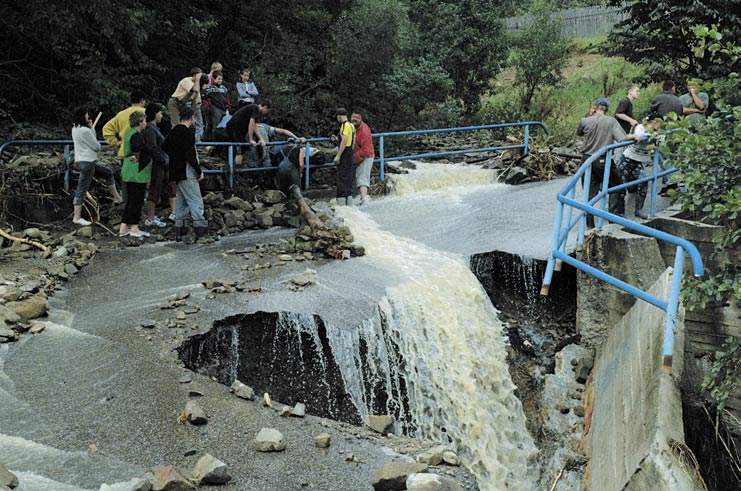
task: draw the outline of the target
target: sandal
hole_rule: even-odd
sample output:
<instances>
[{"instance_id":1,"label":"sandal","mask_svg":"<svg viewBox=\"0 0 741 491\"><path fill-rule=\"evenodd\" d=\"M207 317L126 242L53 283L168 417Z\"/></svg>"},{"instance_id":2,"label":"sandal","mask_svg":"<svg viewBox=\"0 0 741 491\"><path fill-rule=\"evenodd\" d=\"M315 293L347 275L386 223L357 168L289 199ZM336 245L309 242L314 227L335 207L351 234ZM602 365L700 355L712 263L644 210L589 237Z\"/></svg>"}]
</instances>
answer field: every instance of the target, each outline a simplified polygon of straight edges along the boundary
<instances>
[{"instance_id":1,"label":"sandal","mask_svg":"<svg viewBox=\"0 0 741 491\"><path fill-rule=\"evenodd\" d=\"M118 234L118 237L125 237L130 235L130 233L128 230L127 232L121 233Z\"/></svg>"}]
</instances>

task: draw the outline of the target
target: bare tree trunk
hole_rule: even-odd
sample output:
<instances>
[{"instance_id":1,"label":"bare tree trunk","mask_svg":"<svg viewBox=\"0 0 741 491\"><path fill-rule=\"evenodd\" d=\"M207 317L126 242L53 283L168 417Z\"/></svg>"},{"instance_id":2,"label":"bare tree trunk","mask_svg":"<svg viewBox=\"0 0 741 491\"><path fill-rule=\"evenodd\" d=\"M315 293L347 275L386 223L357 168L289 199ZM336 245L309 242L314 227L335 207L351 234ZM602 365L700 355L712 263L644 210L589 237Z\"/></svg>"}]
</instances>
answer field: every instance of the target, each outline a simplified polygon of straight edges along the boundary
<instances>
[{"instance_id":1,"label":"bare tree trunk","mask_svg":"<svg viewBox=\"0 0 741 491\"><path fill-rule=\"evenodd\" d=\"M310 208L301 194L300 187L294 184L290 188L291 193L296 201L301 215L308 225L312 228L317 228L322 229L326 228L324 224Z\"/></svg>"}]
</instances>

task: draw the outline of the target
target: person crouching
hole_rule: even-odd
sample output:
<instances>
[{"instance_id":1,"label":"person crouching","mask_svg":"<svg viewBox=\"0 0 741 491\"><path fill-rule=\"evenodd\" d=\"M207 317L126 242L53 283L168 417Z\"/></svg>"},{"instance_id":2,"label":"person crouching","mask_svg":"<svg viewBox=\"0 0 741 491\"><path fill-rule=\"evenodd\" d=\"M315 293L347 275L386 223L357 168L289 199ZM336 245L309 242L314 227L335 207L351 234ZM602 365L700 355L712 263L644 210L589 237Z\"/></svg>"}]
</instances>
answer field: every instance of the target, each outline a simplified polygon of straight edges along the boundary
<instances>
[{"instance_id":1,"label":"person crouching","mask_svg":"<svg viewBox=\"0 0 741 491\"><path fill-rule=\"evenodd\" d=\"M176 240L181 241L185 231L184 221L189 211L194 222L195 233L197 238L204 237L208 232L208 223L204 216L204 206L199 183L204 177L196 150L194 134L192 128L196 122L193 110L188 107L180 111L179 123L168 135L163 144L163 148L169 157L169 163L170 179L177 183L178 190L176 203L175 220Z\"/></svg>"}]
</instances>

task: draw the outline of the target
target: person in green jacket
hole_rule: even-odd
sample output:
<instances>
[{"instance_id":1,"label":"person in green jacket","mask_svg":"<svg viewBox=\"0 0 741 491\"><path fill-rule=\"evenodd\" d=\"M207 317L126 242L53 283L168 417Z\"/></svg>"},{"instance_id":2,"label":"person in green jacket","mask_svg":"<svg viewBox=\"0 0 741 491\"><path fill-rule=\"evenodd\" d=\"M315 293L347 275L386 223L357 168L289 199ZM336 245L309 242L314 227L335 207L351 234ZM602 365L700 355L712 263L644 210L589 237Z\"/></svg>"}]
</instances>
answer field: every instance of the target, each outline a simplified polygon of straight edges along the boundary
<instances>
[{"instance_id":1,"label":"person in green jacket","mask_svg":"<svg viewBox=\"0 0 741 491\"><path fill-rule=\"evenodd\" d=\"M131 236L139 238L148 237L150 233L138 229L147 186L151 179L152 167L152 159L141 132L146 126L146 121L144 113L137 111L130 114L129 123L131 128L124 136L122 146L124 158L121 170L122 179L127 192L127 198L119 231L119 237Z\"/></svg>"}]
</instances>

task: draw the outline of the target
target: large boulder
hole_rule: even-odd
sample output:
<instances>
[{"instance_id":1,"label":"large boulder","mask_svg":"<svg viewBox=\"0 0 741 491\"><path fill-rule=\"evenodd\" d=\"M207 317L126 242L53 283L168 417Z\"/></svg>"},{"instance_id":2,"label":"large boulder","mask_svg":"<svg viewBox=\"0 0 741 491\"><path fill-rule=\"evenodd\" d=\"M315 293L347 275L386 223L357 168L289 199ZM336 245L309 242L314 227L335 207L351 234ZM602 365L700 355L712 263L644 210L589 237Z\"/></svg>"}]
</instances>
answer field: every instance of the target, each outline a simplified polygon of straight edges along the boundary
<instances>
[{"instance_id":1,"label":"large boulder","mask_svg":"<svg viewBox=\"0 0 741 491\"><path fill-rule=\"evenodd\" d=\"M152 469L154 475L152 487L152 491L190 491L196 489L194 485L184 477L178 469L173 466L159 466Z\"/></svg>"},{"instance_id":2,"label":"large boulder","mask_svg":"<svg viewBox=\"0 0 741 491\"><path fill-rule=\"evenodd\" d=\"M406 491L463 491L463 489L456 481L451 478L435 474L424 474L417 473L409 475L406 481Z\"/></svg>"},{"instance_id":3,"label":"large boulder","mask_svg":"<svg viewBox=\"0 0 741 491\"><path fill-rule=\"evenodd\" d=\"M428 465L416 463L390 462L377 468L372 478L372 485L375 491L384 491L405 490L407 478L412 474L419 473L426 473L428 469Z\"/></svg>"},{"instance_id":4,"label":"large boulder","mask_svg":"<svg viewBox=\"0 0 741 491\"><path fill-rule=\"evenodd\" d=\"M36 295L19 302L12 302L7 304L9 308L10 308L25 321L37 318L45 315L48 309L48 300L40 296Z\"/></svg>"},{"instance_id":5,"label":"large boulder","mask_svg":"<svg viewBox=\"0 0 741 491\"><path fill-rule=\"evenodd\" d=\"M284 450L286 446L283 436L278 430L270 428L262 428L255 439L255 446L257 451L262 452L275 452Z\"/></svg>"},{"instance_id":6,"label":"large boulder","mask_svg":"<svg viewBox=\"0 0 741 491\"><path fill-rule=\"evenodd\" d=\"M226 484L231 478L227 471L227 465L209 454L204 454L198 461L193 471L193 481L198 484Z\"/></svg>"},{"instance_id":7,"label":"large boulder","mask_svg":"<svg viewBox=\"0 0 741 491\"><path fill-rule=\"evenodd\" d=\"M395 421L393 417L389 415L369 415L366 422L366 426L374 431L385 435L393 432L393 425Z\"/></svg>"},{"instance_id":8,"label":"large boulder","mask_svg":"<svg viewBox=\"0 0 741 491\"><path fill-rule=\"evenodd\" d=\"M18 486L19 482L17 476L11 472L2 464L0 464L0 486L5 486L9 488L14 488Z\"/></svg>"}]
</instances>

